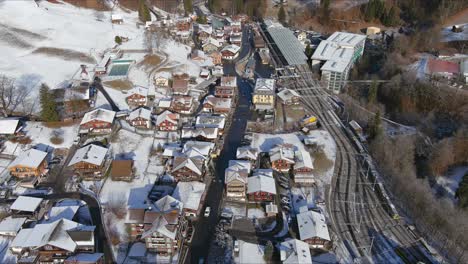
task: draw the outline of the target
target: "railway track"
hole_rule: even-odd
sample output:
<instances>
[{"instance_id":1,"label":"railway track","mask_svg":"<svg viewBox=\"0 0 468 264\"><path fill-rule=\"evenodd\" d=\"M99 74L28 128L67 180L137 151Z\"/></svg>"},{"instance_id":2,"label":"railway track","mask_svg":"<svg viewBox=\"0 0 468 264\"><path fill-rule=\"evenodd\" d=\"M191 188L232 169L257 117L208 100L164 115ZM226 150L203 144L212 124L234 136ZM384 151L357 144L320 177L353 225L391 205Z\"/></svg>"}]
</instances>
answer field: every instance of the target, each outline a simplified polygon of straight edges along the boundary
<instances>
[{"instance_id":1,"label":"railway track","mask_svg":"<svg viewBox=\"0 0 468 264\"><path fill-rule=\"evenodd\" d=\"M295 81L296 88L303 97L302 101L307 108L316 114L326 130L334 137L337 147L336 169L334 174L328 207L333 228L339 241L344 243L349 255L353 259L365 262L384 263L416 263L420 261L427 263L433 263L432 258L425 253L419 241L408 232L407 228L398 220L393 219L386 209L386 205L375 192L369 179L361 170L366 168L361 166L363 157L361 152L356 150L346 132L347 128L339 120L326 100L327 96L313 79L308 69L299 69L299 77Z\"/></svg>"}]
</instances>

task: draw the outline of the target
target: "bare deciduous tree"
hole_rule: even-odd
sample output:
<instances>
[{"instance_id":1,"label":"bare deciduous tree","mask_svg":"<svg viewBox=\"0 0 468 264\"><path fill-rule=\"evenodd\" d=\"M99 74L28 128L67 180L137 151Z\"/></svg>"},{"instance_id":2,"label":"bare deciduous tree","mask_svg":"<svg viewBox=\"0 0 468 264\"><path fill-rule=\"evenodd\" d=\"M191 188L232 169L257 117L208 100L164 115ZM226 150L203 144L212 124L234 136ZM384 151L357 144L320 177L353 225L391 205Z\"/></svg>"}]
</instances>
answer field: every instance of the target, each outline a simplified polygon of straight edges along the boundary
<instances>
[{"instance_id":1,"label":"bare deciduous tree","mask_svg":"<svg viewBox=\"0 0 468 264\"><path fill-rule=\"evenodd\" d=\"M10 78L4 75L0 75L0 109L4 117L7 117L13 113L17 108L26 98L29 93L28 89L22 85L15 85L15 79Z\"/></svg>"}]
</instances>

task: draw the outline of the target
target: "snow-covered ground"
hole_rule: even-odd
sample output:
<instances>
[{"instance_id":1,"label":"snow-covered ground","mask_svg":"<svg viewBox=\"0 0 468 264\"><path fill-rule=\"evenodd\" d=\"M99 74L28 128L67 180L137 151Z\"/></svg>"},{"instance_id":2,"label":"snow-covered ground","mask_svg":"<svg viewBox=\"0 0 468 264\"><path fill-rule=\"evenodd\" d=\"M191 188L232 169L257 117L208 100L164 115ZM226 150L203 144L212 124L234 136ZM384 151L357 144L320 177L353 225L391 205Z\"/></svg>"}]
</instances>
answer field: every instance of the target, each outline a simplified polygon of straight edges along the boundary
<instances>
[{"instance_id":1,"label":"snow-covered ground","mask_svg":"<svg viewBox=\"0 0 468 264\"><path fill-rule=\"evenodd\" d=\"M449 174L445 176L437 177L437 185L441 187L444 191L445 192L445 196L453 200L455 200L455 194L462 179L465 174L468 173L468 166L461 166L451 170Z\"/></svg>"},{"instance_id":2,"label":"snow-covered ground","mask_svg":"<svg viewBox=\"0 0 468 264\"><path fill-rule=\"evenodd\" d=\"M247 210L248 218L254 219L263 218L266 216L266 215L263 209L261 208L250 208Z\"/></svg>"},{"instance_id":3,"label":"snow-covered ground","mask_svg":"<svg viewBox=\"0 0 468 264\"><path fill-rule=\"evenodd\" d=\"M0 263L17 263L17 257L11 253L10 249L9 251L9 246L13 240L13 238L12 238L1 236L0 239Z\"/></svg>"}]
</instances>

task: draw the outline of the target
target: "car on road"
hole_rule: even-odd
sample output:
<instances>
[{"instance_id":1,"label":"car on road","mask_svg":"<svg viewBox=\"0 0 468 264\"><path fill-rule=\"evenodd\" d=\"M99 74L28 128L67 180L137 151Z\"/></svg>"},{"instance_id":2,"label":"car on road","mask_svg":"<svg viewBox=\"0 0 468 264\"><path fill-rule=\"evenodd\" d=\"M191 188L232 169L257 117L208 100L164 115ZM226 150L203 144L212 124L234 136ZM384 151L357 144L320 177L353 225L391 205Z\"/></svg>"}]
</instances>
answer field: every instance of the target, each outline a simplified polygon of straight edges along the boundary
<instances>
[{"instance_id":1,"label":"car on road","mask_svg":"<svg viewBox=\"0 0 468 264\"><path fill-rule=\"evenodd\" d=\"M280 200L283 202L289 204L290 203L290 199L286 197L284 197Z\"/></svg>"},{"instance_id":2,"label":"car on road","mask_svg":"<svg viewBox=\"0 0 468 264\"><path fill-rule=\"evenodd\" d=\"M287 189L289 189L289 185L282 182L280 182L279 185L284 188Z\"/></svg>"},{"instance_id":3,"label":"car on road","mask_svg":"<svg viewBox=\"0 0 468 264\"><path fill-rule=\"evenodd\" d=\"M238 253L240 251L239 244L239 240L235 240L234 243L234 252Z\"/></svg>"},{"instance_id":4,"label":"car on road","mask_svg":"<svg viewBox=\"0 0 468 264\"><path fill-rule=\"evenodd\" d=\"M207 206L204 213L204 217L209 217L211 210L209 206Z\"/></svg>"}]
</instances>

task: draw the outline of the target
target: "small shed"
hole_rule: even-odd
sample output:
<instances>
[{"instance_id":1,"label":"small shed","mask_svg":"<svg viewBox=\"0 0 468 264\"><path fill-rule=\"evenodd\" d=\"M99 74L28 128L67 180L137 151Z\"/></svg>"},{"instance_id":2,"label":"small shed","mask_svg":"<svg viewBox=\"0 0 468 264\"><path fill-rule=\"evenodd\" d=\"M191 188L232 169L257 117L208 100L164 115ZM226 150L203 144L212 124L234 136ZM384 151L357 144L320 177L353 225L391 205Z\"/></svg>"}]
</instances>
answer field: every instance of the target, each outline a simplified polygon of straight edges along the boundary
<instances>
[{"instance_id":1,"label":"small shed","mask_svg":"<svg viewBox=\"0 0 468 264\"><path fill-rule=\"evenodd\" d=\"M123 22L123 17L121 15L117 14L112 14L111 17L111 22L114 24L122 24Z\"/></svg>"},{"instance_id":2,"label":"small shed","mask_svg":"<svg viewBox=\"0 0 468 264\"><path fill-rule=\"evenodd\" d=\"M110 177L111 175L112 180L117 181L131 181L133 177L133 161L131 160L113 160L111 166Z\"/></svg>"}]
</instances>

